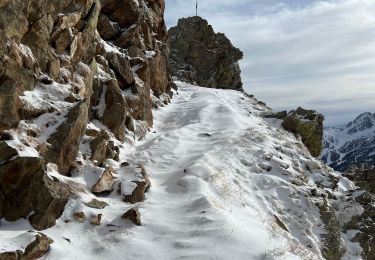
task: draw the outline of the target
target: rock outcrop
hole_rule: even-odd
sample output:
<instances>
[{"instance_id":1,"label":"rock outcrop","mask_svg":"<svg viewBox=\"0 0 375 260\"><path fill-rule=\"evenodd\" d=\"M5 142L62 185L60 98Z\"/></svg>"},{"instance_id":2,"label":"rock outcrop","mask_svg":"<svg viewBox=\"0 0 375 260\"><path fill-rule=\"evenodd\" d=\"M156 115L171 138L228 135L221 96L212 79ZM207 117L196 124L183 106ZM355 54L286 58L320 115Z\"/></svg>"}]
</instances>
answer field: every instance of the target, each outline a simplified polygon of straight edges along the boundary
<instances>
[{"instance_id":1,"label":"rock outcrop","mask_svg":"<svg viewBox=\"0 0 375 260\"><path fill-rule=\"evenodd\" d=\"M167 66L167 56L169 52L166 27L164 21L164 0L60 0L16 0L12 1L0 1L0 190L0 216L12 222L28 216L31 223L37 230L51 227L62 213L72 191L65 183L49 176L46 165L55 164L60 175L70 176L74 172L81 170L82 160L92 163L96 167L103 167L106 159L119 160L119 144L143 137L153 123L151 108L167 100L173 85ZM109 178L98 183L92 192L98 193L112 191L113 179ZM16 146L7 144L13 137L18 140Z\"/></svg>"},{"instance_id":2,"label":"rock outcrop","mask_svg":"<svg viewBox=\"0 0 375 260\"><path fill-rule=\"evenodd\" d=\"M324 116L321 114L313 110L307 110L299 107L295 110L293 110L288 113L287 111L283 111L275 113L268 113L263 116L269 118L274 118L282 120L282 125L284 129L294 134L301 136L302 141L306 146L310 152L314 157L318 157L321 153L323 145L323 128Z\"/></svg>"},{"instance_id":3,"label":"rock outcrop","mask_svg":"<svg viewBox=\"0 0 375 260\"><path fill-rule=\"evenodd\" d=\"M243 54L239 49L234 47L228 38L223 33L215 33L211 25L205 20L197 16L186 18L180 19L176 27L172 27L169 31L170 53L169 66L174 76L191 83L195 83L204 87L242 90L242 85L238 61L242 59Z\"/></svg>"}]
</instances>

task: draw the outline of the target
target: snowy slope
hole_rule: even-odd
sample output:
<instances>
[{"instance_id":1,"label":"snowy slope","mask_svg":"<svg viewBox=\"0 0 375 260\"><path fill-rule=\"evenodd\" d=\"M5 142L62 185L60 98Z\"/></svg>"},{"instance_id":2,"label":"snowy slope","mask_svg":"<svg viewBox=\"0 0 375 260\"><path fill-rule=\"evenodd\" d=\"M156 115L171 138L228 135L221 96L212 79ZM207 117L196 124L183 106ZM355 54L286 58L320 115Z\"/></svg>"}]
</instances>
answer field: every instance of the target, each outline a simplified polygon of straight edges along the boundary
<instances>
[{"instance_id":1,"label":"snowy slope","mask_svg":"<svg viewBox=\"0 0 375 260\"><path fill-rule=\"evenodd\" d=\"M373 114L368 112L360 115L355 119L344 126L338 127L326 128L324 131L324 148L322 154L322 159L328 164L337 170L344 171L352 164L366 163L375 165L375 113Z\"/></svg>"},{"instance_id":2,"label":"snowy slope","mask_svg":"<svg viewBox=\"0 0 375 260\"><path fill-rule=\"evenodd\" d=\"M351 193L356 189L352 183L311 156L299 140L279 127L279 122L259 117L268 108L236 91L201 88L177 82L179 89L171 104L154 112L155 125L144 141L137 142L134 147L124 144L119 162L129 162L130 166L122 168L118 162L109 161L117 173L117 178L125 183L128 177L137 172L136 164L143 164L150 175L152 185L145 202L138 204L142 217L142 226L136 226L121 219L121 215L134 206L122 201L116 192L99 199L107 202L109 206L102 210L89 208L82 204L96 197L84 189L77 198L69 202L64 213L55 226L43 232L55 241L45 259L231 259L322 259L321 251L324 246L325 225L320 218L319 207L327 200L337 211L337 217L343 225L362 209L352 201ZM0 234L0 251L19 249L26 238L18 243L2 243L25 233L32 228L23 222L11 223L3 222ZM89 191L100 175L91 164L82 173L70 178L58 176L50 165L50 174L66 182L74 182ZM350 242L356 231L350 231L342 235L347 250L344 259L359 259L361 249L358 244ZM87 216L102 213L103 217L101 226L92 226L88 220L82 224L72 220L72 213L83 210Z\"/></svg>"}]
</instances>

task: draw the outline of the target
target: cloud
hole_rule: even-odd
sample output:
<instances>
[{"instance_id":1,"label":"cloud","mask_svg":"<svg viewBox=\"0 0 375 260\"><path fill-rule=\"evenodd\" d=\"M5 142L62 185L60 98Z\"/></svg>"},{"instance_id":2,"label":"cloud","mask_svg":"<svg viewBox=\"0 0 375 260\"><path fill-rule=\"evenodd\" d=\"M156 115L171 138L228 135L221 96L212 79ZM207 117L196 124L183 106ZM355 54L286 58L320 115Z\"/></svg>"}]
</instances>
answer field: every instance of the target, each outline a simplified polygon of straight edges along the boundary
<instances>
[{"instance_id":1,"label":"cloud","mask_svg":"<svg viewBox=\"0 0 375 260\"><path fill-rule=\"evenodd\" d=\"M200 15L207 19L217 31L224 32L238 48L244 51L245 55L244 59L241 63L242 75L245 89L265 101L272 107L276 109L288 109L299 106L316 109L326 114L328 124L340 124L350 120L357 114L366 111L375 111L375 56L375 0L339 0L335 1L293 0L240 0L236 1L224 0L200 0ZM169 27L176 24L178 17L195 15L195 0L167 0L166 20Z\"/></svg>"}]
</instances>

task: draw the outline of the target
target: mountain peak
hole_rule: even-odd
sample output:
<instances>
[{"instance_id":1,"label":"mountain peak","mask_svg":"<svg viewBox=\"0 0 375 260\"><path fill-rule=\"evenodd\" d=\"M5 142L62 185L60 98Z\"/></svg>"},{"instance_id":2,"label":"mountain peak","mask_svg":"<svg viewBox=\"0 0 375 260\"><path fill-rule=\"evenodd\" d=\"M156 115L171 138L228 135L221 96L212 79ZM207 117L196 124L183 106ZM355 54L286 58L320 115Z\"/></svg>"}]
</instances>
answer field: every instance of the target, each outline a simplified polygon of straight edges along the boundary
<instances>
[{"instance_id":1,"label":"mountain peak","mask_svg":"<svg viewBox=\"0 0 375 260\"><path fill-rule=\"evenodd\" d=\"M187 82L204 87L242 90L241 71L239 67L238 61L242 59L243 55L242 51L232 45L231 41L222 33L216 33L212 27L206 20L198 16L183 18L179 20L177 26L170 28L169 32L170 48L169 66L170 70L174 76Z\"/></svg>"},{"instance_id":2,"label":"mountain peak","mask_svg":"<svg viewBox=\"0 0 375 260\"><path fill-rule=\"evenodd\" d=\"M373 114L370 112L366 112L359 115L359 116L352 121L347 124L346 126L347 130L346 129L347 134L353 134L364 131L368 129L371 129L375 124L375 113Z\"/></svg>"},{"instance_id":3,"label":"mountain peak","mask_svg":"<svg viewBox=\"0 0 375 260\"><path fill-rule=\"evenodd\" d=\"M375 164L374 152L375 150L375 113L365 112L356 117L356 118L344 126L339 128L329 128L325 129L324 138L324 149L322 159L328 163L329 165L337 170L344 171L351 165L362 163Z\"/></svg>"}]
</instances>

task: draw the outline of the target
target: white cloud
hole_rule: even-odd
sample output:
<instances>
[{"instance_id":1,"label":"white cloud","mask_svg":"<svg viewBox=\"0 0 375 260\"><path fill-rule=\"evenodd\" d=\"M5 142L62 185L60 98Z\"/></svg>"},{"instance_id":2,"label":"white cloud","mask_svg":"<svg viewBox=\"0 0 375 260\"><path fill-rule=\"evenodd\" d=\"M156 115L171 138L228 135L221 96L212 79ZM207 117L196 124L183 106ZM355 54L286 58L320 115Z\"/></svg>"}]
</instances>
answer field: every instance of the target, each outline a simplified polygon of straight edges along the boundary
<instances>
[{"instance_id":1,"label":"white cloud","mask_svg":"<svg viewBox=\"0 0 375 260\"><path fill-rule=\"evenodd\" d=\"M223 0L200 0L200 14L212 24L216 31L220 31L226 33L235 45L245 52L245 57L241 64L243 80L247 91L254 94L276 109L293 108L300 105L318 110L326 114L328 124L342 123L351 120L356 114L366 111L375 111L375 0L346 0L328 1L300 0L241 0L237 1ZM178 17L194 15L195 11L195 0L167 0L167 7L166 18L169 27L177 22Z\"/></svg>"}]
</instances>

